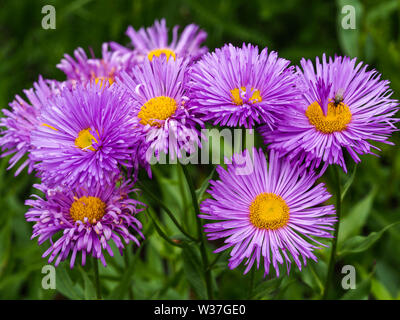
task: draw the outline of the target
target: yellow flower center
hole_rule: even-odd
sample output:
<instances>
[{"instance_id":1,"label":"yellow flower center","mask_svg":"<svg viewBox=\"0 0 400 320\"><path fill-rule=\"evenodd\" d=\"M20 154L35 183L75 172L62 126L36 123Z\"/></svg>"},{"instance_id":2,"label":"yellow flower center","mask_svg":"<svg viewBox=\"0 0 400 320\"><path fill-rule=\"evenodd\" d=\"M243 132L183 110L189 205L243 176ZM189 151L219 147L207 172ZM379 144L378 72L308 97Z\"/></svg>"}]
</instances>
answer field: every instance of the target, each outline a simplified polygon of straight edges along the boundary
<instances>
[{"instance_id":1,"label":"yellow flower center","mask_svg":"<svg viewBox=\"0 0 400 320\"><path fill-rule=\"evenodd\" d=\"M280 196L273 193L261 193L254 199L249 208L250 214L250 222L256 227L262 229L270 229L274 230L283 227L288 224L289 218L289 208L284 200Z\"/></svg>"},{"instance_id":2,"label":"yellow flower center","mask_svg":"<svg viewBox=\"0 0 400 320\"><path fill-rule=\"evenodd\" d=\"M237 88L233 89L234 90L230 90L233 103L237 105L243 105L243 100L240 95L241 91L245 93L246 92L246 88L244 87L239 88L241 89ZM249 100L254 104L254 103L261 102L262 100L259 90L254 90L254 88L251 88L251 92L252 94Z\"/></svg>"},{"instance_id":3,"label":"yellow flower center","mask_svg":"<svg viewBox=\"0 0 400 320\"><path fill-rule=\"evenodd\" d=\"M151 99L146 102L141 108L138 114L138 118L140 119L140 123L144 125L148 125L160 127L161 125L160 121L167 119L174 114L177 108L177 102L172 98L164 96L160 96Z\"/></svg>"},{"instance_id":4,"label":"yellow flower center","mask_svg":"<svg viewBox=\"0 0 400 320\"><path fill-rule=\"evenodd\" d=\"M310 123L319 131L323 133L328 133L339 132L346 129L351 120L352 116L351 112L348 106L341 102L336 106L332 101L328 105L328 110L327 115L324 114L318 102L314 102L310 105L309 105L305 113L308 118Z\"/></svg>"},{"instance_id":5,"label":"yellow flower center","mask_svg":"<svg viewBox=\"0 0 400 320\"><path fill-rule=\"evenodd\" d=\"M92 146L93 142L98 143L98 142L94 136L90 133L90 128L86 129L84 129L79 132L78 136L75 140L75 145L79 148L83 150L88 150L95 151L95 150Z\"/></svg>"},{"instance_id":6,"label":"yellow flower center","mask_svg":"<svg viewBox=\"0 0 400 320\"><path fill-rule=\"evenodd\" d=\"M82 221L83 223L85 216L90 223L94 224L102 218L106 212L106 205L101 199L97 197L88 196L84 196L79 198L75 198L75 200L72 204L70 208L70 214L71 218L75 221Z\"/></svg>"},{"instance_id":7,"label":"yellow flower center","mask_svg":"<svg viewBox=\"0 0 400 320\"><path fill-rule=\"evenodd\" d=\"M149 52L148 54L148 58L151 62L154 56L159 57L163 54L166 56L167 60L168 61L171 56L176 60L176 56L175 52L167 48L163 48L165 49L155 49Z\"/></svg>"}]
</instances>

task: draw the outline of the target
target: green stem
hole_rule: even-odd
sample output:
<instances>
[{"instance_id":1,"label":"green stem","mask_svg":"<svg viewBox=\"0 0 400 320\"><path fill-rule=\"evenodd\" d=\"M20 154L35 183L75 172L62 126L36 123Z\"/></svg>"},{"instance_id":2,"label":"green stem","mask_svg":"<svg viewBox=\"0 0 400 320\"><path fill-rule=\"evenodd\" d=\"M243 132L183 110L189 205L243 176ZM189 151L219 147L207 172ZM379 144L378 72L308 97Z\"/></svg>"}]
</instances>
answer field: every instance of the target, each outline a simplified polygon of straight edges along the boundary
<instances>
[{"instance_id":1,"label":"green stem","mask_svg":"<svg viewBox=\"0 0 400 320\"><path fill-rule=\"evenodd\" d=\"M337 225L334 232L334 237L332 241L332 245L329 264L328 269L323 296L323 299L327 299L328 296L333 275L336 257L336 253L339 230L341 219L341 184L339 171L339 167L335 165L335 171L334 169L335 174L336 186L335 192L336 198L336 207Z\"/></svg>"},{"instance_id":2,"label":"green stem","mask_svg":"<svg viewBox=\"0 0 400 320\"><path fill-rule=\"evenodd\" d=\"M98 259L96 258L94 258L93 261L94 276L96 291L96 296L97 300L101 300L102 299L101 295L100 284L99 274L98 267Z\"/></svg>"},{"instance_id":3,"label":"green stem","mask_svg":"<svg viewBox=\"0 0 400 320\"><path fill-rule=\"evenodd\" d=\"M165 211L172 221L181 232L187 237L192 240L197 242L199 240L189 234L179 223L173 214L165 204L152 194L152 192L148 190L146 186L142 183L138 181L138 183L144 192L152 199L159 204L161 208Z\"/></svg>"},{"instance_id":4,"label":"green stem","mask_svg":"<svg viewBox=\"0 0 400 320\"><path fill-rule=\"evenodd\" d=\"M130 247L127 247L125 251L123 257L124 255L125 270L129 269L130 265L129 252ZM128 292L129 299L132 300L133 300L132 280L130 280Z\"/></svg>"},{"instance_id":5,"label":"green stem","mask_svg":"<svg viewBox=\"0 0 400 320\"><path fill-rule=\"evenodd\" d=\"M247 299L251 299L254 288L254 284L255 272L256 268L254 267L253 267L250 272L250 282L249 286L248 297Z\"/></svg>"},{"instance_id":6,"label":"green stem","mask_svg":"<svg viewBox=\"0 0 400 320\"><path fill-rule=\"evenodd\" d=\"M200 213L200 210L198 202L194 185L186 166L181 165L188 185L189 187L196 218L197 226L198 237L200 240L200 249L201 255L203 262L203 267L205 275L205 279L208 299L213 299L212 285L211 280L211 269L208 268L209 264L205 244L205 242L202 230L202 225L201 221L199 217Z\"/></svg>"},{"instance_id":7,"label":"green stem","mask_svg":"<svg viewBox=\"0 0 400 320\"><path fill-rule=\"evenodd\" d=\"M165 240L170 244L174 246L176 246L182 248L182 245L176 243L169 238L162 230L157 223L155 218L153 216L151 212L150 206L147 211L149 216L151 219L153 223L158 234Z\"/></svg>"}]
</instances>

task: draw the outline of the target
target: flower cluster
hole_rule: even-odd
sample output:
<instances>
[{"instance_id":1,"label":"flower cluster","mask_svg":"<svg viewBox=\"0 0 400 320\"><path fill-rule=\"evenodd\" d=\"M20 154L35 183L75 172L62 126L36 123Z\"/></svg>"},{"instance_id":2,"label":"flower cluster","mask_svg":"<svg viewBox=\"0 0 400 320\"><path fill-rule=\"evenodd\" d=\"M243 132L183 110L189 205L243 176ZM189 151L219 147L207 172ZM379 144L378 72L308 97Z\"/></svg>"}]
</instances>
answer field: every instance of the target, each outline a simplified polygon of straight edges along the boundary
<instances>
[{"instance_id":1,"label":"flower cluster","mask_svg":"<svg viewBox=\"0 0 400 320\"><path fill-rule=\"evenodd\" d=\"M245 261L245 274L255 265L269 273L271 264L279 277L281 264L286 264L288 273L293 261L301 271L308 259L317 260L314 250L326 245L318 238L331 238L336 220L334 207L325 203L331 196L324 185L315 183L329 165L337 164L346 171L344 152L348 152L355 162L361 161L360 156L379 149L372 142L391 143L388 139L396 129L398 102L392 99L388 81L382 80L379 73L356 59L341 56L316 58L316 63L302 58L300 66L292 66L290 61L279 56L277 52L247 43L238 48L229 43L209 53L204 44L207 34L194 24L187 26L179 35L177 26L173 27L171 40L164 20L155 21L154 26L136 31L130 26L126 32L132 43L127 47L114 42L102 44L102 58L88 57L82 48L75 49L73 56L66 54L57 66L67 77L61 82L40 77L31 89L24 91L27 101L17 95L1 120L0 143L4 156L11 156L9 169L19 164L16 175L26 167L42 181L34 187L43 193L43 198L35 195L25 203L31 207L26 214L27 221L34 222L32 238L38 238L39 245L48 241L51 245L44 254L57 265L68 258L72 268L79 254L83 265L89 254L106 264L104 252L114 255L109 243L113 242L122 255L125 244L132 241L140 245L142 225L135 216L147 205L132 198L139 191L134 185L142 168L151 177L151 159L167 154L173 159L194 153L202 144L201 130L206 124L258 130L263 139L266 151L254 148L235 155L225 168L218 166L219 180L210 181L209 198L202 202L200 218L211 221L203 226L209 240L223 239L223 244L215 252L230 249L229 268L235 268ZM243 159L250 159L251 170L242 170Z\"/></svg>"}]
</instances>

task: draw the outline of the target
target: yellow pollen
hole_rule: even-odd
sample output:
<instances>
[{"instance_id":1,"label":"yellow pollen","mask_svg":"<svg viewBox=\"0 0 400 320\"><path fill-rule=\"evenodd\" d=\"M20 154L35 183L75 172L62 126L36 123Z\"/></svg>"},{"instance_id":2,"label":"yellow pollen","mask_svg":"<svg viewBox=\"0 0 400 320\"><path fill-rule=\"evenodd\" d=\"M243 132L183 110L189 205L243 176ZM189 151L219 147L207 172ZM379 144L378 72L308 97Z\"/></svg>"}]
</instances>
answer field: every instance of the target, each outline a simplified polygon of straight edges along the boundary
<instances>
[{"instance_id":1,"label":"yellow pollen","mask_svg":"<svg viewBox=\"0 0 400 320\"><path fill-rule=\"evenodd\" d=\"M95 150L92 146L93 142L98 143L98 142L94 136L90 133L90 128L86 129L84 129L79 132L78 136L75 140L75 145L79 148L83 150L88 150L95 151Z\"/></svg>"},{"instance_id":2,"label":"yellow pollen","mask_svg":"<svg viewBox=\"0 0 400 320\"><path fill-rule=\"evenodd\" d=\"M76 197L70 208L70 214L71 218L75 221L82 221L83 223L85 217L88 218L88 221L93 224L100 220L104 215L106 211L106 205L101 199L97 197L88 196L84 196L77 199Z\"/></svg>"},{"instance_id":3,"label":"yellow pollen","mask_svg":"<svg viewBox=\"0 0 400 320\"><path fill-rule=\"evenodd\" d=\"M163 54L166 56L167 60L168 61L171 56L176 60L176 56L175 52L167 48L163 48L165 49L155 49L149 52L148 54L148 58L151 62L154 56L159 57Z\"/></svg>"},{"instance_id":4,"label":"yellow pollen","mask_svg":"<svg viewBox=\"0 0 400 320\"><path fill-rule=\"evenodd\" d=\"M232 90L230 90L233 103L237 105L243 105L243 101L240 95L240 91L247 92L245 87L241 87L241 90L238 89L240 88L236 88ZM251 89L252 95L250 99L249 99L253 104L259 102L263 101L262 100L259 90L254 90L254 88Z\"/></svg>"},{"instance_id":5,"label":"yellow pollen","mask_svg":"<svg viewBox=\"0 0 400 320\"><path fill-rule=\"evenodd\" d=\"M319 131L323 133L328 133L339 132L345 130L352 119L352 115L350 110L348 106L341 102L336 106L332 101L328 105L328 112L325 116L318 102L314 102L310 105L309 105L305 113L308 118L310 123Z\"/></svg>"},{"instance_id":6,"label":"yellow pollen","mask_svg":"<svg viewBox=\"0 0 400 320\"><path fill-rule=\"evenodd\" d=\"M95 84L98 84L100 81L100 87L104 86L102 85L105 84L108 80L109 85L111 86L114 82L114 78L112 77L96 77L94 78Z\"/></svg>"},{"instance_id":7,"label":"yellow pollen","mask_svg":"<svg viewBox=\"0 0 400 320\"><path fill-rule=\"evenodd\" d=\"M138 118L140 119L140 123L144 125L148 125L160 127L163 119L164 121L174 114L177 108L177 102L172 98L164 96L161 96L150 99L141 107L141 109L138 114Z\"/></svg>"},{"instance_id":8,"label":"yellow pollen","mask_svg":"<svg viewBox=\"0 0 400 320\"><path fill-rule=\"evenodd\" d=\"M273 193L261 193L254 199L249 208L250 214L250 222L256 227L260 229L270 229L274 230L283 227L288 224L289 218L289 208L284 200L280 196Z\"/></svg>"}]
</instances>

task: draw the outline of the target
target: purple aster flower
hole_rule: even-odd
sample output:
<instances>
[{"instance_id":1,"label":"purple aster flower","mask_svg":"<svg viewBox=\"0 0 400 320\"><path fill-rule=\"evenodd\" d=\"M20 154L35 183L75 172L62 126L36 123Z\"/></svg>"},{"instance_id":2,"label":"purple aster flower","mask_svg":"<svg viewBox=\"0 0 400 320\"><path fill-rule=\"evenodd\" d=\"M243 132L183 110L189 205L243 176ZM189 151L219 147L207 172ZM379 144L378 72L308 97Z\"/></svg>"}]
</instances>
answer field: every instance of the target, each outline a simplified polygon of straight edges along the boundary
<instances>
[{"instance_id":1,"label":"purple aster flower","mask_svg":"<svg viewBox=\"0 0 400 320\"><path fill-rule=\"evenodd\" d=\"M55 80L46 80L39 76L38 82L33 83L33 88L27 90L23 90L29 102L27 102L17 94L15 100L10 103L11 110L3 109L2 112L6 116L0 119L0 127L6 128L0 131L0 143L3 152L1 156L4 157L14 153L9 162L10 164L9 169L16 165L23 156L28 155L28 157L19 167L14 175L18 175L25 167L28 167L28 173L31 173L33 169L33 162L30 158L29 154L32 150L31 139L31 132L39 123L38 117L42 108L47 104L47 101L50 96L57 94L59 85Z\"/></svg>"},{"instance_id":2,"label":"purple aster flower","mask_svg":"<svg viewBox=\"0 0 400 320\"><path fill-rule=\"evenodd\" d=\"M113 52L109 51L108 43L103 43L102 48L102 58L97 60L92 52L92 58L88 58L85 52L82 48L77 48L74 52L75 59L66 53L57 67L65 73L68 79L74 83L77 81L85 83L90 81L99 82L108 81L110 85L114 82L115 78L121 71L130 69L133 65L132 54L126 54L117 51Z\"/></svg>"},{"instance_id":3,"label":"purple aster flower","mask_svg":"<svg viewBox=\"0 0 400 320\"><path fill-rule=\"evenodd\" d=\"M288 106L295 104L299 97L300 92L295 87L295 77L293 73L293 67L289 67L290 61L278 57L277 53L273 51L268 53L267 47L260 54L257 46L243 44L241 49L230 44L203 56L203 58L195 64L191 73L191 104L198 106L198 111L204 121L211 120L215 124L231 126L243 126L251 129L255 123L263 123L272 129L281 113L285 113Z\"/></svg>"},{"instance_id":4,"label":"purple aster flower","mask_svg":"<svg viewBox=\"0 0 400 320\"><path fill-rule=\"evenodd\" d=\"M43 255L43 257L49 256L49 264L55 259L55 267L70 256L70 267L73 268L78 252L81 253L82 265L85 265L87 255L91 255L95 258L100 259L105 266L104 250L108 252L111 257L113 253L109 243L113 241L122 256L124 246L123 239L127 245L132 240L139 246L139 241L131 229L144 238L141 231L142 225L135 216L138 212L142 211L144 204L128 197L129 193L138 191L128 182L122 182L118 188L115 182L108 185L97 184L90 186L84 185L70 189L58 187L52 190L43 184L34 186L45 194L44 199L36 195L32 195L33 199L27 200L25 205L32 206L25 215L27 221L34 222L32 239L38 237L39 246L49 240L50 246Z\"/></svg>"},{"instance_id":5,"label":"purple aster flower","mask_svg":"<svg viewBox=\"0 0 400 320\"><path fill-rule=\"evenodd\" d=\"M266 143L270 143L269 148L278 150L281 155L286 155L291 158L297 158L304 159L307 164L315 164L319 166L322 161L327 165L337 164L347 171L342 150L347 150L355 162L360 162L359 154L373 154L372 149L381 150L369 142L374 141L393 144L387 140L396 129L395 124L399 120L393 116L398 110L398 101L389 98L392 93L389 89L389 81L381 80L381 75L375 70L366 71L368 66L347 57L337 57L327 60L324 54L321 62L317 57L315 70L311 60L301 59L301 69L297 68L299 87L304 88L303 101L293 108L287 111L282 121L272 133L267 130L259 129Z\"/></svg>"},{"instance_id":6,"label":"purple aster flower","mask_svg":"<svg viewBox=\"0 0 400 320\"><path fill-rule=\"evenodd\" d=\"M134 53L136 62L140 63L147 59L152 60L154 56L159 57L160 55L164 55L168 58L172 56L175 60L178 57L185 57L190 59L191 61L196 60L208 51L207 47L201 46L207 37L207 33L194 24L187 25L180 36L178 36L179 25L173 28L172 42L168 43L168 29L164 18L160 21L156 20L153 26L145 29L143 28L136 32L130 25L125 33L130 37L133 49L129 49L114 42L110 43L111 48L124 54Z\"/></svg>"},{"instance_id":7,"label":"purple aster flower","mask_svg":"<svg viewBox=\"0 0 400 320\"><path fill-rule=\"evenodd\" d=\"M117 82L121 87L126 89L132 97L133 121L137 135L141 140L141 151L147 163L154 154L159 160L161 153L169 154L170 159L181 158L183 152L194 153L200 145L200 134L196 127L198 125L203 126L202 122L194 117L192 108L187 107L188 96L186 96L187 72L188 59L179 58L175 60L160 56L152 61L145 60L143 64L132 69L133 78L126 73L122 73L120 78L117 78Z\"/></svg>"},{"instance_id":8,"label":"purple aster flower","mask_svg":"<svg viewBox=\"0 0 400 320\"><path fill-rule=\"evenodd\" d=\"M68 186L86 183L90 186L95 183L110 184L114 176L119 173L121 164L129 166L134 155L135 139L129 105L130 97L117 87L91 83L87 85L77 84L76 89L72 90L66 88L62 90L60 94L52 99L47 107L43 109L40 118L40 124L32 133L31 141L34 148L32 152L32 159L38 162L35 166L45 183L51 187L61 184Z\"/></svg>"},{"instance_id":9,"label":"purple aster flower","mask_svg":"<svg viewBox=\"0 0 400 320\"><path fill-rule=\"evenodd\" d=\"M313 251L319 248L312 243L324 246L313 237L332 238L330 232L336 220L334 207L330 205L318 206L331 197L322 183L315 185L317 175L303 165L280 158L274 151L270 152L269 166L262 151L253 149L252 162L253 169L246 174L238 174L241 164L234 158L233 164L228 164L226 171L220 166L216 167L220 177L219 181L211 181L211 188L208 192L214 198L203 201L201 205L201 218L217 221L204 225L209 241L224 238L224 245L214 252L219 252L232 247L230 254L229 265L231 269L236 268L244 259L247 266L244 273L248 272L256 261L258 269L263 257L265 274L269 273L270 264L275 268L277 276L279 276L279 264L286 263L288 274L293 260L300 270L308 258L318 261ZM248 149L243 154L248 157Z\"/></svg>"}]
</instances>

